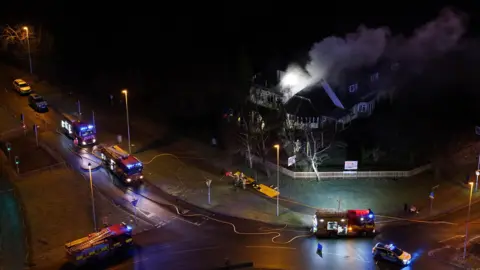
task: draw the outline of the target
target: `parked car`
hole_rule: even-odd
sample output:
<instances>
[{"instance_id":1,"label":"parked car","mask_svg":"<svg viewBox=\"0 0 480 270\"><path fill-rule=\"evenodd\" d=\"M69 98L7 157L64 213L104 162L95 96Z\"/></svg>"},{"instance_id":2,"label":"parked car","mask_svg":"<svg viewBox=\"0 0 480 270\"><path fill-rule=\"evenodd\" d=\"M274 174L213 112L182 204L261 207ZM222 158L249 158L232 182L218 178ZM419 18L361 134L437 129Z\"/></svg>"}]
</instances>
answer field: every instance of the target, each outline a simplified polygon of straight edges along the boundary
<instances>
[{"instance_id":1,"label":"parked car","mask_svg":"<svg viewBox=\"0 0 480 270\"><path fill-rule=\"evenodd\" d=\"M17 79L13 81L13 87L19 94L23 95L27 95L31 93L32 91L31 86L26 82L22 79Z\"/></svg>"},{"instance_id":2,"label":"parked car","mask_svg":"<svg viewBox=\"0 0 480 270\"><path fill-rule=\"evenodd\" d=\"M30 94L28 98L28 102L30 107L33 109L38 112L47 112L48 110L48 103L45 101L43 97L37 94Z\"/></svg>"}]
</instances>

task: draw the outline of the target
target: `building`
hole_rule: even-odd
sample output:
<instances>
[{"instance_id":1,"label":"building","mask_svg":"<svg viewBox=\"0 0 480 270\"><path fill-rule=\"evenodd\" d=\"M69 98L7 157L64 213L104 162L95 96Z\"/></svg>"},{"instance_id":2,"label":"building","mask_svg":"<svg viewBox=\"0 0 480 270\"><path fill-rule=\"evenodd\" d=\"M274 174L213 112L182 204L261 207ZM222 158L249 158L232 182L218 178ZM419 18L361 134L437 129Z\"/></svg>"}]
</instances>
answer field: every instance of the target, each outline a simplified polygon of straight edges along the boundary
<instances>
[{"instance_id":1,"label":"building","mask_svg":"<svg viewBox=\"0 0 480 270\"><path fill-rule=\"evenodd\" d=\"M389 64L385 61L370 68L364 68L356 70L348 70L343 72L339 77L338 82L336 87L331 87L327 80L321 80L316 84L302 90L282 105L286 111L287 127L294 129L302 129L306 127L313 129L324 128L328 126L334 126L336 131L340 131L346 128L354 120L361 117L369 117L373 112L377 103L386 98L391 98L391 94L394 90L393 83L393 79L394 71L398 68L398 64Z\"/></svg>"}]
</instances>

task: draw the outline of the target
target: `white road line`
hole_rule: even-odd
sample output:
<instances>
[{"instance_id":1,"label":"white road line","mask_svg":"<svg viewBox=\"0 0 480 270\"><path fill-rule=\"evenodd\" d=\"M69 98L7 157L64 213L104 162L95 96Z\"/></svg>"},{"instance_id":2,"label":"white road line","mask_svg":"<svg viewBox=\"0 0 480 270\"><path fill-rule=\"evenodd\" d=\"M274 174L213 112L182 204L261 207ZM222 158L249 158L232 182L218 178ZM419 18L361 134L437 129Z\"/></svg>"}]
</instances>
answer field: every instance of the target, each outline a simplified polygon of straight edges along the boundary
<instances>
[{"instance_id":1,"label":"white road line","mask_svg":"<svg viewBox=\"0 0 480 270\"><path fill-rule=\"evenodd\" d=\"M296 248L289 247L275 246L246 246L246 248L263 248L278 249L283 249L296 250Z\"/></svg>"},{"instance_id":2,"label":"white road line","mask_svg":"<svg viewBox=\"0 0 480 270\"><path fill-rule=\"evenodd\" d=\"M138 260L137 260L132 263L136 264L137 264L137 263L145 261L149 259L150 258L143 258Z\"/></svg>"},{"instance_id":3,"label":"white road line","mask_svg":"<svg viewBox=\"0 0 480 270\"><path fill-rule=\"evenodd\" d=\"M369 262L359 253L361 252L357 249L355 249L357 254L357 257L361 260L365 262Z\"/></svg>"},{"instance_id":4,"label":"white road line","mask_svg":"<svg viewBox=\"0 0 480 270\"><path fill-rule=\"evenodd\" d=\"M218 247L208 247L206 248L194 249L179 251L170 252L169 254L176 254L192 252L198 251L209 250L218 249Z\"/></svg>"},{"instance_id":5,"label":"white road line","mask_svg":"<svg viewBox=\"0 0 480 270\"><path fill-rule=\"evenodd\" d=\"M440 243L447 242L447 241L458 238L462 238L466 236L464 235L456 235L451 237L438 241L438 243Z\"/></svg>"}]
</instances>

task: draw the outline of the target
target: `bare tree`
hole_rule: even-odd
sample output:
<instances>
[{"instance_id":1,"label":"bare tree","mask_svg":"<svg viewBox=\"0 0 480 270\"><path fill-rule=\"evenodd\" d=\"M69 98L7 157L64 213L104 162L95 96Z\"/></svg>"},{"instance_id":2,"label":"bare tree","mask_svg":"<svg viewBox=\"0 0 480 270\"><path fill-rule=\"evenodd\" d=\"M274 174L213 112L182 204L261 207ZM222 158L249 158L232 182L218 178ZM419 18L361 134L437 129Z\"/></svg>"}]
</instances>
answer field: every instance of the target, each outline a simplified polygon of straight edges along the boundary
<instances>
[{"instance_id":1,"label":"bare tree","mask_svg":"<svg viewBox=\"0 0 480 270\"><path fill-rule=\"evenodd\" d=\"M18 25L13 27L9 25L5 25L2 29L2 39L9 44L14 44L24 52L27 50L27 37L30 44L30 48L32 51L36 50L40 42L37 38L37 36L33 28L34 27L28 27L28 31L25 26Z\"/></svg>"}]
</instances>

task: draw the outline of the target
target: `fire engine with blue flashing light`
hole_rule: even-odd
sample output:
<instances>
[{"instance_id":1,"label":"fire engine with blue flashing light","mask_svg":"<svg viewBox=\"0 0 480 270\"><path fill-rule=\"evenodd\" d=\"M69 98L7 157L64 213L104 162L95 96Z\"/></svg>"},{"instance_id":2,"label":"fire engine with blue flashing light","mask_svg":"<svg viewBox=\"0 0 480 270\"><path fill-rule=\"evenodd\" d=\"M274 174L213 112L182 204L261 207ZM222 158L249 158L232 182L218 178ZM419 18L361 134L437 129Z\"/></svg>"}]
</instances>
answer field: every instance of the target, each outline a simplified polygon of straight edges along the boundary
<instances>
[{"instance_id":1,"label":"fire engine with blue flashing light","mask_svg":"<svg viewBox=\"0 0 480 270\"><path fill-rule=\"evenodd\" d=\"M78 145L85 146L91 145L96 143L96 130L94 125L83 121L72 115L67 114L63 114L63 118L61 121L61 126L63 131L67 136L75 141L78 141Z\"/></svg>"},{"instance_id":2,"label":"fire engine with blue flashing light","mask_svg":"<svg viewBox=\"0 0 480 270\"><path fill-rule=\"evenodd\" d=\"M397 263L401 265L409 265L411 262L412 257L409 253L404 251L392 244L388 244L378 243L372 248L372 254L374 259L377 260L383 260L392 262Z\"/></svg>"},{"instance_id":3,"label":"fire engine with blue flashing light","mask_svg":"<svg viewBox=\"0 0 480 270\"><path fill-rule=\"evenodd\" d=\"M92 233L87 236L65 244L66 256L68 261L76 265L82 265L93 259L103 258L116 252L122 250L127 250L133 246L132 232L132 228L124 222L120 224L116 224L103 229L98 232Z\"/></svg>"},{"instance_id":4,"label":"fire engine with blue flashing light","mask_svg":"<svg viewBox=\"0 0 480 270\"><path fill-rule=\"evenodd\" d=\"M100 156L105 166L122 181L127 184L132 185L141 183L144 177L143 172L143 166L142 162L135 157L136 156L131 155L117 145L107 146L101 144L98 148L100 152Z\"/></svg>"},{"instance_id":5,"label":"fire engine with blue flashing light","mask_svg":"<svg viewBox=\"0 0 480 270\"><path fill-rule=\"evenodd\" d=\"M312 231L317 236L369 236L374 236L376 232L375 227L375 214L369 209L367 210L357 210L335 211L328 212L324 211L317 211L313 217Z\"/></svg>"}]
</instances>

